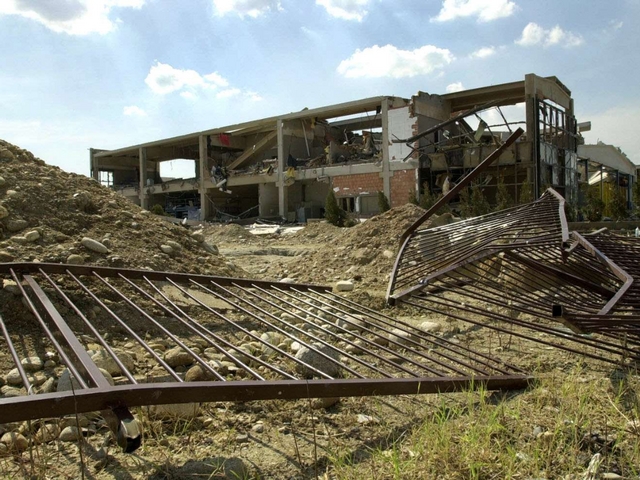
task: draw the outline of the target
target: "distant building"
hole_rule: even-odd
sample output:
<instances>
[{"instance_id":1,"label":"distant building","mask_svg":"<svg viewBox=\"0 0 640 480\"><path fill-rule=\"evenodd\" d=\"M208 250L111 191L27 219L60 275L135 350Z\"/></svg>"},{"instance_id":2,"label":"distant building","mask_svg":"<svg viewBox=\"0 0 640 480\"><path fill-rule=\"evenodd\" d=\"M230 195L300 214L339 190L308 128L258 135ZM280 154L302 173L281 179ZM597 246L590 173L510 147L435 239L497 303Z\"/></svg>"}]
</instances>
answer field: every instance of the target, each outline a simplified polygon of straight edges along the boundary
<instances>
[{"instance_id":1,"label":"distant building","mask_svg":"<svg viewBox=\"0 0 640 480\"><path fill-rule=\"evenodd\" d=\"M439 192L447 177L453 184L497 148L498 144L520 125L526 133L505 152L483 179L484 192L491 201L500 178L516 199L525 185L536 198L547 186L552 186L570 199L578 194L578 135L571 92L555 77L544 78L529 73L524 80L441 95L419 92L411 98L381 96L286 114L106 151L91 149L91 173L95 179L110 186L145 208L160 202L167 211L181 212L199 207L201 218L233 218L244 215L304 220L322 216L325 197L331 187L346 209L365 215L378 213L377 192L382 190L394 207L406 203L412 194L421 195L426 184L433 193ZM161 181L159 163L176 159L195 160L193 178ZM511 118L501 107L520 105L521 118ZM496 123L479 120L476 114L488 114Z\"/></svg>"}]
</instances>

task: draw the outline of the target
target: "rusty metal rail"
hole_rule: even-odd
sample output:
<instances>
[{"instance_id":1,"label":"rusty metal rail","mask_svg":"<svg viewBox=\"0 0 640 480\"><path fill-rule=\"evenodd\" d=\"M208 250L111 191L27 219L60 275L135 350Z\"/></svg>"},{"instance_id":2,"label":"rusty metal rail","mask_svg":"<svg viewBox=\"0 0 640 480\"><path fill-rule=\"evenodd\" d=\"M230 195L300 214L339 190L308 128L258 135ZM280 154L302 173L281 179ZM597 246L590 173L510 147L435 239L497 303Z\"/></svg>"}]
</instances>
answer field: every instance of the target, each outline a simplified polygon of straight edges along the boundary
<instances>
[{"instance_id":1,"label":"rusty metal rail","mask_svg":"<svg viewBox=\"0 0 640 480\"><path fill-rule=\"evenodd\" d=\"M403 302L430 312L437 313L545 345L616 363L621 356L639 358L640 315L634 315L635 308L640 306L640 288L634 280L640 273L635 261L640 250L639 240L603 234L584 236L568 231L564 210L564 199L551 189L537 201L507 210L435 228L416 229L410 233L398 257L389 287L389 303ZM581 335L596 332L603 334L597 338ZM523 327L515 331L511 326Z\"/></svg>"},{"instance_id":2,"label":"rusty metal rail","mask_svg":"<svg viewBox=\"0 0 640 480\"><path fill-rule=\"evenodd\" d=\"M114 412L122 431L132 417L128 409L135 406L194 402L433 393L472 388L482 385L489 389L524 388L532 378L518 368L488 354L479 352L362 306L332 293L328 287L164 272L53 264L0 263L0 278L5 283L0 304L0 329L7 349L0 349L0 360L14 366L19 379L0 396L0 423L91 411ZM70 376L75 382L69 391L43 391L43 379ZM48 351L47 358L60 359L36 374L21 361L28 357L43 357ZM132 452L140 442L132 437L123 448Z\"/></svg>"}]
</instances>

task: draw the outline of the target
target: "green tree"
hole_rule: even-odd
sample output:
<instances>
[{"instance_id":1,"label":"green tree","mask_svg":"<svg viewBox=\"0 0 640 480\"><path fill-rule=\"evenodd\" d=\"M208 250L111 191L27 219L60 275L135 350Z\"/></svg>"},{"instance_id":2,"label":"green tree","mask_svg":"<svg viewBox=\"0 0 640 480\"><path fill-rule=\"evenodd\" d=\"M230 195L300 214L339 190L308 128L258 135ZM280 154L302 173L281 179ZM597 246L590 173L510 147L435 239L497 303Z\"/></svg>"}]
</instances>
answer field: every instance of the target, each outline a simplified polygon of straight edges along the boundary
<instances>
[{"instance_id":1,"label":"green tree","mask_svg":"<svg viewBox=\"0 0 640 480\"><path fill-rule=\"evenodd\" d=\"M345 211L339 206L333 189L329 189L325 202L325 219L330 223L336 226L342 227L347 216Z\"/></svg>"},{"instance_id":2,"label":"green tree","mask_svg":"<svg viewBox=\"0 0 640 480\"><path fill-rule=\"evenodd\" d=\"M507 188L504 182L504 178L501 174L498 179L496 197L496 211L504 210L514 206L514 201Z\"/></svg>"},{"instance_id":3,"label":"green tree","mask_svg":"<svg viewBox=\"0 0 640 480\"><path fill-rule=\"evenodd\" d=\"M161 204L154 204L150 210L153 213L157 215L163 216L166 215L166 214Z\"/></svg>"},{"instance_id":4,"label":"green tree","mask_svg":"<svg viewBox=\"0 0 640 480\"><path fill-rule=\"evenodd\" d=\"M425 181L423 184L423 192L420 199L419 206L424 209L427 210L435 204L438 199L437 195L430 192L429 183Z\"/></svg>"},{"instance_id":5,"label":"green tree","mask_svg":"<svg viewBox=\"0 0 640 480\"><path fill-rule=\"evenodd\" d=\"M592 185L585 183L582 188L584 193L585 203L583 210L586 219L590 221L601 221L604 211L605 205L601 197L600 184Z\"/></svg>"},{"instance_id":6,"label":"green tree","mask_svg":"<svg viewBox=\"0 0 640 480\"><path fill-rule=\"evenodd\" d=\"M488 214L491 210L490 205L484 194L482 187L478 185L473 185L471 188L471 200L472 210L473 216L480 216Z\"/></svg>"},{"instance_id":7,"label":"green tree","mask_svg":"<svg viewBox=\"0 0 640 480\"><path fill-rule=\"evenodd\" d=\"M381 214L382 213L387 211L391 209L389 202L389 201L383 191L378 191L378 206Z\"/></svg>"},{"instance_id":8,"label":"green tree","mask_svg":"<svg viewBox=\"0 0 640 480\"><path fill-rule=\"evenodd\" d=\"M633 194L633 205L634 211L637 215L640 211L640 182L636 181L633 185L632 196Z\"/></svg>"},{"instance_id":9,"label":"green tree","mask_svg":"<svg viewBox=\"0 0 640 480\"><path fill-rule=\"evenodd\" d=\"M519 203L524 204L529 203L533 201L532 187L531 183L525 180L521 186L520 190Z\"/></svg>"},{"instance_id":10,"label":"green tree","mask_svg":"<svg viewBox=\"0 0 640 480\"><path fill-rule=\"evenodd\" d=\"M409 193L408 199L408 203L410 203L417 206L419 205L419 201L415 189L412 189Z\"/></svg>"},{"instance_id":11,"label":"green tree","mask_svg":"<svg viewBox=\"0 0 640 480\"><path fill-rule=\"evenodd\" d=\"M609 203L606 207L606 212L612 219L617 221L625 219L628 217L627 200L624 191L620 188L614 185L611 199Z\"/></svg>"}]
</instances>

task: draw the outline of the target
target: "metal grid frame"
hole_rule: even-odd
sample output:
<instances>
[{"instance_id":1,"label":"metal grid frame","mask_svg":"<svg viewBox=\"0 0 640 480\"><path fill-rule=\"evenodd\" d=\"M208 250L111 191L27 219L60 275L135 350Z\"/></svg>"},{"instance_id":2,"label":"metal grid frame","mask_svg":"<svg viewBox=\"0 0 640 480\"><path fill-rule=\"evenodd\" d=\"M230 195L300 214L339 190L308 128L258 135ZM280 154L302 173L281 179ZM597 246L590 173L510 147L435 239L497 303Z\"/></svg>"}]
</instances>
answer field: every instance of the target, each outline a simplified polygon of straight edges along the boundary
<instances>
[{"instance_id":1,"label":"metal grid frame","mask_svg":"<svg viewBox=\"0 0 640 480\"><path fill-rule=\"evenodd\" d=\"M331 292L330 287L163 272L54 264L0 263L0 278L14 280L15 298L0 305L0 328L10 356L21 377L26 395L0 399L0 423L99 410L116 415L115 432L125 438L132 416L128 408L136 406L195 402L411 394L450 392L482 386L488 389L523 389L531 379L524 371L499 359L399 321ZM21 356L29 356L15 344L30 329L45 335L47 348L53 348L78 384L74 391L39 394L21 363ZM151 344L147 337L161 336L190 356L211 380L187 382ZM147 367L143 376L127 369L108 334L118 329L146 355ZM117 364L121 372L117 385L112 386L89 355L88 344L97 344ZM293 354L287 346L295 342L332 367L328 368ZM226 373L201 350L206 346L223 358L231 366ZM139 439L131 438L121 446L130 452L139 446Z\"/></svg>"},{"instance_id":2,"label":"metal grid frame","mask_svg":"<svg viewBox=\"0 0 640 480\"><path fill-rule=\"evenodd\" d=\"M596 359L619 363L621 358L640 359L640 316L634 315L634 309L640 305L640 294L634 279L640 272L632 259L640 252L640 240L601 233L585 236L569 231L564 211L564 199L550 188L540 199L529 204L436 228L419 229L420 224L411 227L396 262L388 290L388 301L392 304L401 302L432 312ZM517 331L505 326L504 322L523 328ZM548 340L539 334L549 335L556 340ZM599 337L584 336L599 332Z\"/></svg>"}]
</instances>

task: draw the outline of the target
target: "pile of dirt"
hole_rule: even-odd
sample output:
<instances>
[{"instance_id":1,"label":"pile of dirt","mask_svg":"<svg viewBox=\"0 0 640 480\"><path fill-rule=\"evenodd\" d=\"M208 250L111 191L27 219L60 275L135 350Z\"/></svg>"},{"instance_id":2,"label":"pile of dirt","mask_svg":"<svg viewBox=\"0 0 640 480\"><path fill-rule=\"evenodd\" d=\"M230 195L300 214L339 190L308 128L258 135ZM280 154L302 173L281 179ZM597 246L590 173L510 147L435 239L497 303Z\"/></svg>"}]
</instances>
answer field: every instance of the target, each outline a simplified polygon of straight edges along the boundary
<instances>
[{"instance_id":1,"label":"pile of dirt","mask_svg":"<svg viewBox=\"0 0 640 480\"><path fill-rule=\"evenodd\" d=\"M406 204L373 217L351 228L339 229L329 225L312 224L294 236L315 235L320 247L305 256L304 260L288 265L288 275L299 281L317 283L328 283L340 279L351 279L365 286L380 288L387 282L400 245L399 240L404 231L424 213L423 209L412 204Z\"/></svg>"},{"instance_id":2,"label":"pile of dirt","mask_svg":"<svg viewBox=\"0 0 640 480\"><path fill-rule=\"evenodd\" d=\"M216 224L205 227L204 232L207 241L217 245L220 243L235 243L233 242L249 243L256 238L255 236L249 232L246 228L240 225L231 223L232 224Z\"/></svg>"},{"instance_id":3,"label":"pile of dirt","mask_svg":"<svg viewBox=\"0 0 640 480\"><path fill-rule=\"evenodd\" d=\"M204 235L173 224L133 204L117 193L84 176L68 173L49 165L26 150L0 140L0 262L41 262L89 264L125 268L138 268L219 275L242 276L244 272L228 262L217 253L217 248L204 241Z\"/></svg>"}]
</instances>

